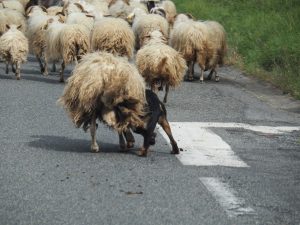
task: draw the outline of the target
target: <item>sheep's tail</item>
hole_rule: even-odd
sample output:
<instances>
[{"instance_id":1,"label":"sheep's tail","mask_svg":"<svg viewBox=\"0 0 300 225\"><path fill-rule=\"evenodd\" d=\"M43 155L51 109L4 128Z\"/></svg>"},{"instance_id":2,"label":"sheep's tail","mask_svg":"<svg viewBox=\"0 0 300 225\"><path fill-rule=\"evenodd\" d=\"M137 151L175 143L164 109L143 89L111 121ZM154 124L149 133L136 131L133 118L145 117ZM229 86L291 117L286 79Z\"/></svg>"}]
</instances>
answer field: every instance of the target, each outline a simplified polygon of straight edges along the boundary
<instances>
[{"instance_id":1,"label":"sheep's tail","mask_svg":"<svg viewBox=\"0 0 300 225\"><path fill-rule=\"evenodd\" d=\"M158 69L159 73L162 73L164 67L167 61L167 57L164 57L158 65Z\"/></svg>"}]
</instances>

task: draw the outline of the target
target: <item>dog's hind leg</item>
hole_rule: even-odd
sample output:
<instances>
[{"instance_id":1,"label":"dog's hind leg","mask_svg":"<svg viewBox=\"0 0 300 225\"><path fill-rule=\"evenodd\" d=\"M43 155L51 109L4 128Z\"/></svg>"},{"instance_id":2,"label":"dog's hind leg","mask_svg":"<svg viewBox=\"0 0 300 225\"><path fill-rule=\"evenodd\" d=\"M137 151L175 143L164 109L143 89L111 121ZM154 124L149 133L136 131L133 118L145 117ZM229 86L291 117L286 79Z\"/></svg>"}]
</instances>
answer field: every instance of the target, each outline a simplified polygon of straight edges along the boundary
<instances>
[{"instance_id":1,"label":"dog's hind leg","mask_svg":"<svg viewBox=\"0 0 300 225\"><path fill-rule=\"evenodd\" d=\"M176 142L173 137L170 126L165 115L161 115L158 121L158 122L168 136L170 140L172 147L171 155L172 154L179 154L179 149Z\"/></svg>"}]
</instances>

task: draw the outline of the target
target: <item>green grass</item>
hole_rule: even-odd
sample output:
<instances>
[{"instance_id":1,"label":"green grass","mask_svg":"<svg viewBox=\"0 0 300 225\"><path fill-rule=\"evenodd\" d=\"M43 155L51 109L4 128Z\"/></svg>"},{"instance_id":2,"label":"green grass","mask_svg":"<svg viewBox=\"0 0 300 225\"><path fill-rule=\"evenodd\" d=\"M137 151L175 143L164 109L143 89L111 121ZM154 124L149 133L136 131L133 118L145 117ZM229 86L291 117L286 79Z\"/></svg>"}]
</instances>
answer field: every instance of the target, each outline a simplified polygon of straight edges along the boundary
<instances>
[{"instance_id":1,"label":"green grass","mask_svg":"<svg viewBox=\"0 0 300 225\"><path fill-rule=\"evenodd\" d=\"M227 33L229 48L228 61L234 61L238 67L249 73L269 81L279 87L287 93L290 93L300 100L300 0L173 0L177 7L178 12L186 12L190 13L198 19L207 20L215 20L219 22L224 26Z\"/></svg>"}]
</instances>

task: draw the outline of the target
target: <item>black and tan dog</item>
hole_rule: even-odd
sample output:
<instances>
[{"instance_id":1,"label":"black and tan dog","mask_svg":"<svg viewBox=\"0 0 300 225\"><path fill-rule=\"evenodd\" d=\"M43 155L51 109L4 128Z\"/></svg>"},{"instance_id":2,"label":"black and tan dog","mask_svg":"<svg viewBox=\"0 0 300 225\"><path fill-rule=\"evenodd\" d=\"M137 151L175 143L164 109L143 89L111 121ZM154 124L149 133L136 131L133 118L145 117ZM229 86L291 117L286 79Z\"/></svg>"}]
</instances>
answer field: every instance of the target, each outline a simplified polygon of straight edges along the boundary
<instances>
[{"instance_id":1,"label":"black and tan dog","mask_svg":"<svg viewBox=\"0 0 300 225\"><path fill-rule=\"evenodd\" d=\"M170 140L172 147L171 154L179 154L179 150L177 144L172 135L171 129L167 119L167 112L165 107L163 103L161 102L156 94L150 90L146 90L146 98L147 104L145 107L145 115L142 119L145 123L145 127L137 127L131 128L134 133L137 133L142 135L144 139L143 145L137 154L140 156L147 156L148 150L150 146L155 144L155 140L156 134L154 130L157 124L157 123L161 126L168 136ZM129 129L124 132L119 134L119 142L122 149L131 148L133 147L135 140L133 135L130 129ZM125 142L124 137L126 138L127 146Z\"/></svg>"}]
</instances>

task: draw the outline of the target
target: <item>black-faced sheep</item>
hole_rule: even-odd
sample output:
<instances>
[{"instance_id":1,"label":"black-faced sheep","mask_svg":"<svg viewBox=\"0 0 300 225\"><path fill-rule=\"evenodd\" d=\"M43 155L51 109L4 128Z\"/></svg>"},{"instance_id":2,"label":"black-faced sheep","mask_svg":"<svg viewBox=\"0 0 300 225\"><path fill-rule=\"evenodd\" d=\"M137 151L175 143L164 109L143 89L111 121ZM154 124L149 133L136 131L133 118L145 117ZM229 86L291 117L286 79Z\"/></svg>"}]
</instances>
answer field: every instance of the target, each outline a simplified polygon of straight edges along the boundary
<instances>
[{"instance_id":1,"label":"black-faced sheep","mask_svg":"<svg viewBox=\"0 0 300 225\"><path fill-rule=\"evenodd\" d=\"M163 102L167 103L167 97L169 90L169 86L174 87L178 86L181 82L183 78L186 67L186 63L181 54L166 44L167 40L165 39L160 31L153 31L146 37L144 39L146 42L144 46L137 52L136 59L136 64L140 73L144 78L146 82L151 88L155 93L157 89L157 84L159 84L161 90L164 85L166 90Z\"/></svg>"},{"instance_id":2,"label":"black-faced sheep","mask_svg":"<svg viewBox=\"0 0 300 225\"><path fill-rule=\"evenodd\" d=\"M25 62L27 60L28 50L28 41L24 34L20 31L17 29L21 29L21 25L18 26L14 25L6 25L8 31L3 34L0 38L0 58L4 59L6 63L6 73L10 72L9 71L9 64L11 64L12 68L15 66L15 73L17 80L20 80L20 70L21 64Z\"/></svg>"}]
</instances>

